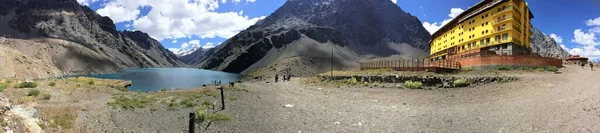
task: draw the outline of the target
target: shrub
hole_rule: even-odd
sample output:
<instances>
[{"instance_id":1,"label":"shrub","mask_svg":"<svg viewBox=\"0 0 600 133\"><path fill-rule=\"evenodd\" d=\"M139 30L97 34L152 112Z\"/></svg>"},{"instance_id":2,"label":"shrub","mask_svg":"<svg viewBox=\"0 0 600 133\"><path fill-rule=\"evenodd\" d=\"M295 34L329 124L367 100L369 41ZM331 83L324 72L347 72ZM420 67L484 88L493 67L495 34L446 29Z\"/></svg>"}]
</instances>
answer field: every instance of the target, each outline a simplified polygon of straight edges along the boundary
<instances>
[{"instance_id":1,"label":"shrub","mask_svg":"<svg viewBox=\"0 0 600 133\"><path fill-rule=\"evenodd\" d=\"M30 96L37 97L40 93L40 91L36 89L32 89L28 91L30 92L26 95L28 96Z\"/></svg>"},{"instance_id":2,"label":"shrub","mask_svg":"<svg viewBox=\"0 0 600 133\"><path fill-rule=\"evenodd\" d=\"M209 101L203 101L201 104L201 105L206 106L213 106L211 105L214 104Z\"/></svg>"},{"instance_id":3,"label":"shrub","mask_svg":"<svg viewBox=\"0 0 600 133\"><path fill-rule=\"evenodd\" d=\"M7 85L2 83L0 83L0 92L3 92L7 87Z\"/></svg>"},{"instance_id":4,"label":"shrub","mask_svg":"<svg viewBox=\"0 0 600 133\"><path fill-rule=\"evenodd\" d=\"M554 66L549 66L551 67L546 67L545 70L548 71L553 72L557 72L558 70L558 68Z\"/></svg>"},{"instance_id":5,"label":"shrub","mask_svg":"<svg viewBox=\"0 0 600 133\"><path fill-rule=\"evenodd\" d=\"M518 70L532 70L531 67L523 66L519 67L518 66Z\"/></svg>"},{"instance_id":6,"label":"shrub","mask_svg":"<svg viewBox=\"0 0 600 133\"><path fill-rule=\"evenodd\" d=\"M540 72L544 72L545 70L545 69L541 67L537 67L539 68L536 68L536 71Z\"/></svg>"},{"instance_id":7,"label":"shrub","mask_svg":"<svg viewBox=\"0 0 600 133\"><path fill-rule=\"evenodd\" d=\"M44 94L43 95L43 99L47 100L51 99L52 95L50 93L46 93Z\"/></svg>"},{"instance_id":8,"label":"shrub","mask_svg":"<svg viewBox=\"0 0 600 133\"><path fill-rule=\"evenodd\" d=\"M166 90L168 89L164 88L160 90L161 92L168 91Z\"/></svg>"},{"instance_id":9,"label":"shrub","mask_svg":"<svg viewBox=\"0 0 600 133\"><path fill-rule=\"evenodd\" d=\"M197 106L196 108L195 106L195 111L196 119L200 121L198 122L204 122L202 121L206 120L207 113L206 108L205 106Z\"/></svg>"},{"instance_id":10,"label":"shrub","mask_svg":"<svg viewBox=\"0 0 600 133\"><path fill-rule=\"evenodd\" d=\"M50 127L56 128L69 129L73 127L74 122L76 118L76 116L72 114L68 113L67 114L59 115L52 117L50 121Z\"/></svg>"},{"instance_id":11,"label":"shrub","mask_svg":"<svg viewBox=\"0 0 600 133\"><path fill-rule=\"evenodd\" d=\"M213 121L229 121L233 119L230 115L219 113L216 113L208 115L208 118L206 119Z\"/></svg>"},{"instance_id":12,"label":"shrub","mask_svg":"<svg viewBox=\"0 0 600 133\"><path fill-rule=\"evenodd\" d=\"M55 82L51 82L47 85L51 86L55 86L57 84Z\"/></svg>"},{"instance_id":13,"label":"shrub","mask_svg":"<svg viewBox=\"0 0 600 133\"><path fill-rule=\"evenodd\" d=\"M229 121L233 119L232 116L226 114L218 113L210 114L212 113L205 111L208 109L204 106L197 106L196 108L195 106L196 119L200 122L202 122L206 120L215 121Z\"/></svg>"},{"instance_id":14,"label":"shrub","mask_svg":"<svg viewBox=\"0 0 600 133\"><path fill-rule=\"evenodd\" d=\"M151 108L150 106L150 111L152 111L153 112L158 110L156 107L152 106Z\"/></svg>"},{"instance_id":15,"label":"shrub","mask_svg":"<svg viewBox=\"0 0 600 133\"><path fill-rule=\"evenodd\" d=\"M96 83L92 80L91 79L88 83L88 85L94 85Z\"/></svg>"},{"instance_id":16,"label":"shrub","mask_svg":"<svg viewBox=\"0 0 600 133\"><path fill-rule=\"evenodd\" d=\"M5 85L6 83L7 85L12 83L13 82L12 79L6 79L5 81Z\"/></svg>"},{"instance_id":17,"label":"shrub","mask_svg":"<svg viewBox=\"0 0 600 133\"><path fill-rule=\"evenodd\" d=\"M17 83L16 88L35 88L37 87L37 83L33 82L23 82L18 84Z\"/></svg>"},{"instance_id":18,"label":"shrub","mask_svg":"<svg viewBox=\"0 0 600 133\"><path fill-rule=\"evenodd\" d=\"M458 79L453 82L453 83L455 87L465 87L471 84L465 79Z\"/></svg>"},{"instance_id":19,"label":"shrub","mask_svg":"<svg viewBox=\"0 0 600 133\"><path fill-rule=\"evenodd\" d=\"M178 110L178 105L177 104L172 102L172 103L169 104L167 110L171 111L175 111Z\"/></svg>"},{"instance_id":20,"label":"shrub","mask_svg":"<svg viewBox=\"0 0 600 133\"><path fill-rule=\"evenodd\" d=\"M422 83L418 81L406 81L404 84L405 87L411 89L420 89L422 87Z\"/></svg>"},{"instance_id":21,"label":"shrub","mask_svg":"<svg viewBox=\"0 0 600 133\"><path fill-rule=\"evenodd\" d=\"M350 84L354 85L358 83L359 83L357 79L354 77L351 78L346 81L347 84Z\"/></svg>"},{"instance_id":22,"label":"shrub","mask_svg":"<svg viewBox=\"0 0 600 133\"><path fill-rule=\"evenodd\" d=\"M499 66L498 65L497 70L510 70L513 68L510 66L502 65L504 66Z\"/></svg>"},{"instance_id":23,"label":"shrub","mask_svg":"<svg viewBox=\"0 0 600 133\"><path fill-rule=\"evenodd\" d=\"M180 101L180 105L182 105L186 107L192 107L196 105L196 103L192 100L194 99L188 99Z\"/></svg>"}]
</instances>

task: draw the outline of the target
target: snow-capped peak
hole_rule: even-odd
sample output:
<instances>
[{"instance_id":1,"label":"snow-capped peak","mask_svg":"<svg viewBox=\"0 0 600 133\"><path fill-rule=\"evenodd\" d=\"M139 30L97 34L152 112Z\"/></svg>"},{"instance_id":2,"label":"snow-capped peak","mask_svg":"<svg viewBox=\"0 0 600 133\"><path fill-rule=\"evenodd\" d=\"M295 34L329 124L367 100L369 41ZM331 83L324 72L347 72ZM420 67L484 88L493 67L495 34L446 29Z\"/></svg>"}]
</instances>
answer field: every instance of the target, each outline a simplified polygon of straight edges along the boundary
<instances>
[{"instance_id":1,"label":"snow-capped peak","mask_svg":"<svg viewBox=\"0 0 600 133\"><path fill-rule=\"evenodd\" d=\"M167 49L169 50L175 54L175 55L179 56L183 56L188 55L192 53L197 50L202 49L202 46L200 44L196 44L184 43L183 45L182 43L182 48L171 48Z\"/></svg>"}]
</instances>

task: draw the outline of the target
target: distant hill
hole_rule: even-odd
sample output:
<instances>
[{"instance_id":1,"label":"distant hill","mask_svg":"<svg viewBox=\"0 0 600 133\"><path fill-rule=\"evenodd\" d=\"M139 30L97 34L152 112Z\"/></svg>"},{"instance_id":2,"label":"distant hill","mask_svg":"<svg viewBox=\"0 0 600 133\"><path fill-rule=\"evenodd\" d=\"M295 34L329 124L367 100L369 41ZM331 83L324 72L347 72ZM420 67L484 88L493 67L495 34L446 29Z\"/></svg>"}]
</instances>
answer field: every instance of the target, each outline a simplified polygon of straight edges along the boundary
<instances>
[{"instance_id":1,"label":"distant hill","mask_svg":"<svg viewBox=\"0 0 600 133\"><path fill-rule=\"evenodd\" d=\"M388 0L287 0L286 3L269 16L229 39L217 47L202 54L196 63L192 64L200 68L219 70L238 73L247 73L257 71L261 69L267 72L289 72L301 75L306 75L323 72L329 70L332 62L336 69L358 69L357 60L395 55L399 57L412 58L427 57L429 49L427 42L431 35L424 29L417 17L411 15L403 11L395 4ZM332 51L335 59L331 61Z\"/></svg>"}]
</instances>

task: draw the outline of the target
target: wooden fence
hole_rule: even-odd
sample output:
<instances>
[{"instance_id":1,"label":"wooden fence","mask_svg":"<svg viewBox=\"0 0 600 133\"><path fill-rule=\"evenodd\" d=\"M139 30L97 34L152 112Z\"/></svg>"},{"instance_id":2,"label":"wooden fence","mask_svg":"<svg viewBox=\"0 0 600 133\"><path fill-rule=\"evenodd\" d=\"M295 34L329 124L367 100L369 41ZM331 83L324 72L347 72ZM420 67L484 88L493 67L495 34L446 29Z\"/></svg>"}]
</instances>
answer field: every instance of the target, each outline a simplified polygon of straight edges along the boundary
<instances>
[{"instance_id":1,"label":"wooden fence","mask_svg":"<svg viewBox=\"0 0 600 133\"><path fill-rule=\"evenodd\" d=\"M445 60L435 61L431 61L427 59L399 59L395 60L388 60L370 61L362 63L360 63L361 70L372 69L383 69L388 68L399 71L429 71L452 70L457 70L461 68L460 63L453 61Z\"/></svg>"}]
</instances>

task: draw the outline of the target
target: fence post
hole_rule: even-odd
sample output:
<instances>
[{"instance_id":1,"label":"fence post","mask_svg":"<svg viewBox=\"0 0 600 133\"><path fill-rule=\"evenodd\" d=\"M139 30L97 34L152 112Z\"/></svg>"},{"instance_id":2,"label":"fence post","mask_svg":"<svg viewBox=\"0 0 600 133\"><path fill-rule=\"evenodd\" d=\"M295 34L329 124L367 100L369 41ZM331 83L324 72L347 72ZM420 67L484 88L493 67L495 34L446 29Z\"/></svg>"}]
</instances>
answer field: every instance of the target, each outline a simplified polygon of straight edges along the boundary
<instances>
[{"instance_id":1,"label":"fence post","mask_svg":"<svg viewBox=\"0 0 600 133\"><path fill-rule=\"evenodd\" d=\"M225 95L224 97L224 91L223 87L219 86L218 89L220 90L221 96L222 105L221 110L225 110L225 99L224 101L225 97L224 99Z\"/></svg>"},{"instance_id":2,"label":"fence post","mask_svg":"<svg viewBox=\"0 0 600 133\"><path fill-rule=\"evenodd\" d=\"M189 119L188 117L189 121L189 133L195 133L195 113L189 113Z\"/></svg>"}]
</instances>

